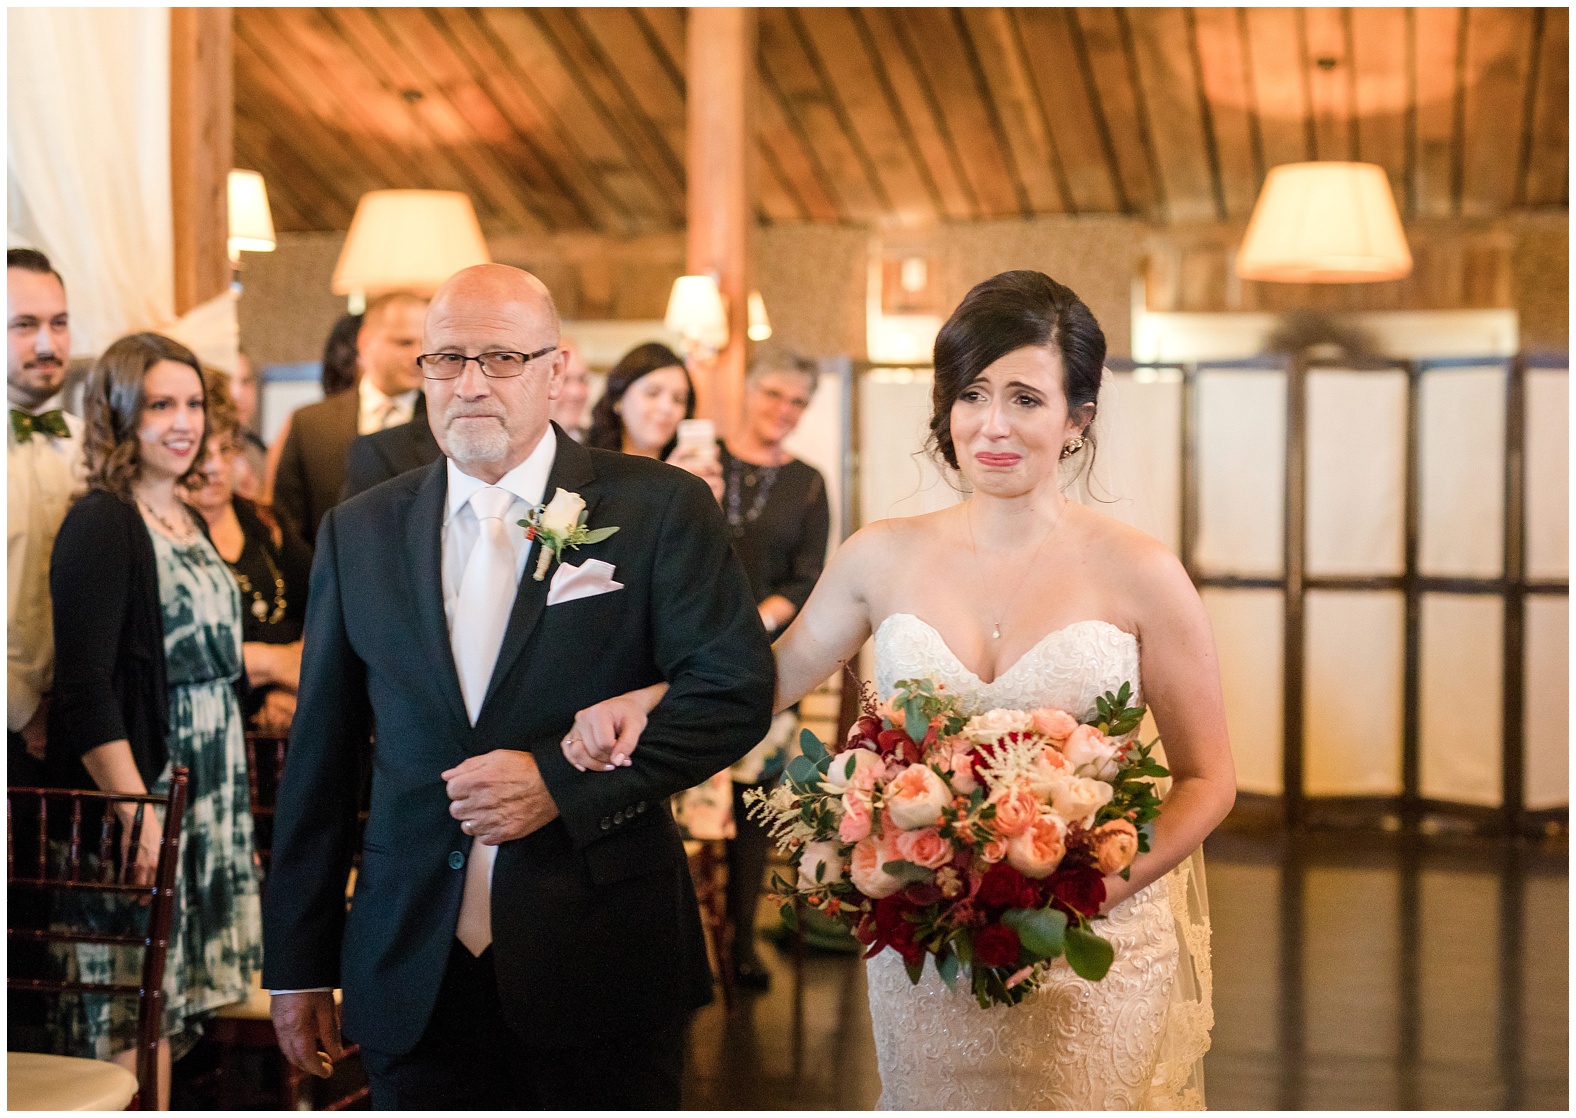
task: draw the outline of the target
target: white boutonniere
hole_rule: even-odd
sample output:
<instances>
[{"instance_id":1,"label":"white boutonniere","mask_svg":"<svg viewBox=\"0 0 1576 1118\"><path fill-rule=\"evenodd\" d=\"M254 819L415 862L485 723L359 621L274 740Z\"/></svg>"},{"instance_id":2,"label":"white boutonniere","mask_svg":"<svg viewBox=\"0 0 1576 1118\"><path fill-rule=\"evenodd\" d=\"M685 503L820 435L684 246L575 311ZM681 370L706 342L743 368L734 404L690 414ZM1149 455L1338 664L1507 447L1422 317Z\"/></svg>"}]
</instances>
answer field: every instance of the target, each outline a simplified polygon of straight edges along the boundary
<instances>
[{"instance_id":1,"label":"white boutonniere","mask_svg":"<svg viewBox=\"0 0 1576 1118\"><path fill-rule=\"evenodd\" d=\"M618 531L618 526L590 529L584 524L586 502L579 494L558 488L548 504L535 508L519 523L527 529L527 540L540 539L542 544L534 575L536 581L542 581L551 561L562 558L562 550L600 542Z\"/></svg>"}]
</instances>

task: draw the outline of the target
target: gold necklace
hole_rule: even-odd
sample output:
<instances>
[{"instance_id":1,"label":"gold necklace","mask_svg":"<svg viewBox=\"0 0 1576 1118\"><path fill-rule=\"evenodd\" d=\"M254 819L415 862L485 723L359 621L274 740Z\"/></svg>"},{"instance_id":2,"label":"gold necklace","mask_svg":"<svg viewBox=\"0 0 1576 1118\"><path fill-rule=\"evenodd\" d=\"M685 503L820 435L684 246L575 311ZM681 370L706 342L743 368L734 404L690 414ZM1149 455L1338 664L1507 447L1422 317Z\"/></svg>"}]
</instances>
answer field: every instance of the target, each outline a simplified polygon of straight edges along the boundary
<instances>
[{"instance_id":1,"label":"gold necklace","mask_svg":"<svg viewBox=\"0 0 1576 1118\"><path fill-rule=\"evenodd\" d=\"M1032 571L1042 549L1059 524L1060 514L1057 519L1047 528L1017 584L993 623L992 639L1001 639L1001 623L1027 579L1029 572ZM968 529L971 548L978 569L980 565L979 556L972 526L971 504L965 502L965 516Z\"/></svg>"},{"instance_id":2,"label":"gold necklace","mask_svg":"<svg viewBox=\"0 0 1576 1118\"><path fill-rule=\"evenodd\" d=\"M258 549L262 554L274 584L274 592L271 613L267 601L262 593L254 589L248 577L233 564L229 565L242 593L252 596L250 611L256 619L269 625L278 624L284 616L287 606L284 580L267 547L259 543Z\"/></svg>"},{"instance_id":3,"label":"gold necklace","mask_svg":"<svg viewBox=\"0 0 1576 1118\"><path fill-rule=\"evenodd\" d=\"M165 534L175 542L185 545L193 542L196 533L188 527L188 532L184 535L176 530L160 513L140 498L137 498L137 503L141 509L149 514L163 527Z\"/></svg>"}]
</instances>

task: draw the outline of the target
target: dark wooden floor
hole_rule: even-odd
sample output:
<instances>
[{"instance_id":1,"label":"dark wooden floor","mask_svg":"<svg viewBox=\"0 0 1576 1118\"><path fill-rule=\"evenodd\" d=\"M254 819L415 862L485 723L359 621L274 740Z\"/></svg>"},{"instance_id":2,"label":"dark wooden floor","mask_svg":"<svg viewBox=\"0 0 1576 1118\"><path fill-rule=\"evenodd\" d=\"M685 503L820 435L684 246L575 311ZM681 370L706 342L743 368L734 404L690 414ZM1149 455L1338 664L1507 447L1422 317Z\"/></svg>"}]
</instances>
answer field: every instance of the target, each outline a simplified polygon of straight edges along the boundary
<instances>
[{"instance_id":1,"label":"dark wooden floor","mask_svg":"<svg viewBox=\"0 0 1576 1118\"><path fill-rule=\"evenodd\" d=\"M1515 848L1479 838L1322 833L1302 836L1218 834L1205 847L1213 929L1215 1031L1206 1067L1207 1102L1212 1109L1564 1109L1568 1106L1568 880L1566 843ZM698 1014L692 1033L685 1103L691 1109L869 1109L877 1101L879 1086L861 963L849 957L810 954L797 999L790 957L765 944L760 954L775 973L770 994L743 998L731 1015L717 1003Z\"/></svg>"}]
</instances>

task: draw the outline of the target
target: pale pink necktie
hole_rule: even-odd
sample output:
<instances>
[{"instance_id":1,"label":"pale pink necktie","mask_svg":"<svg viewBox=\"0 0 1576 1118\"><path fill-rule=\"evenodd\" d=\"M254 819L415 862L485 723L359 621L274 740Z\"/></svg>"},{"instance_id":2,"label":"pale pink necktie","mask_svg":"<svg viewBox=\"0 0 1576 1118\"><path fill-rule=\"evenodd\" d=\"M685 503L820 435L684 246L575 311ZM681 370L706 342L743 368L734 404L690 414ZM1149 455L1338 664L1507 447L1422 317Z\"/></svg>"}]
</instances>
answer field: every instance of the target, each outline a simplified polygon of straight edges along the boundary
<instances>
[{"instance_id":1,"label":"pale pink necktie","mask_svg":"<svg viewBox=\"0 0 1576 1118\"><path fill-rule=\"evenodd\" d=\"M489 486L473 494L469 504L479 520L479 533L464 570L451 629L451 645L469 718L475 725L492 675L517 590L517 558L504 519L515 499L512 492ZM490 879L497 848L473 841L467 867L456 935L472 954L479 956L491 942L490 917Z\"/></svg>"}]
</instances>

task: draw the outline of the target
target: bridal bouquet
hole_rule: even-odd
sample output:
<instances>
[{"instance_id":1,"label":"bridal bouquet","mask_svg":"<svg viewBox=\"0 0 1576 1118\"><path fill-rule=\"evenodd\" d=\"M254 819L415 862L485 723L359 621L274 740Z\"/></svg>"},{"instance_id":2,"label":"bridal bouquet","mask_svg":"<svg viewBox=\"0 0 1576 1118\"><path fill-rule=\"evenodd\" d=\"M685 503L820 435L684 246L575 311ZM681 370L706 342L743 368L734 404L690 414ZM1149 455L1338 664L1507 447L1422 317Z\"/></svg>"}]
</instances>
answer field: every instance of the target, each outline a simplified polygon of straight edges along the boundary
<instances>
[{"instance_id":1,"label":"bridal bouquet","mask_svg":"<svg viewBox=\"0 0 1576 1118\"><path fill-rule=\"evenodd\" d=\"M950 989L966 967L973 994L982 1006L1018 1004L1052 961L1064 955L1073 971L1090 981L1103 978L1113 960L1113 947L1091 930L1105 897L1104 875L1126 872L1135 854L1146 850L1160 802L1150 778L1168 776L1146 745L1130 740L1144 716L1127 685L1100 698L1091 723L1057 709L993 710L966 718L946 691L927 680L906 680L887 702L876 704L870 696L842 748L832 753L808 730L782 782L770 793L753 792L751 811L791 855L797 882L774 879L774 889L787 904L796 898L847 924L872 956L889 946L901 955L915 984L929 954Z\"/></svg>"}]
</instances>

